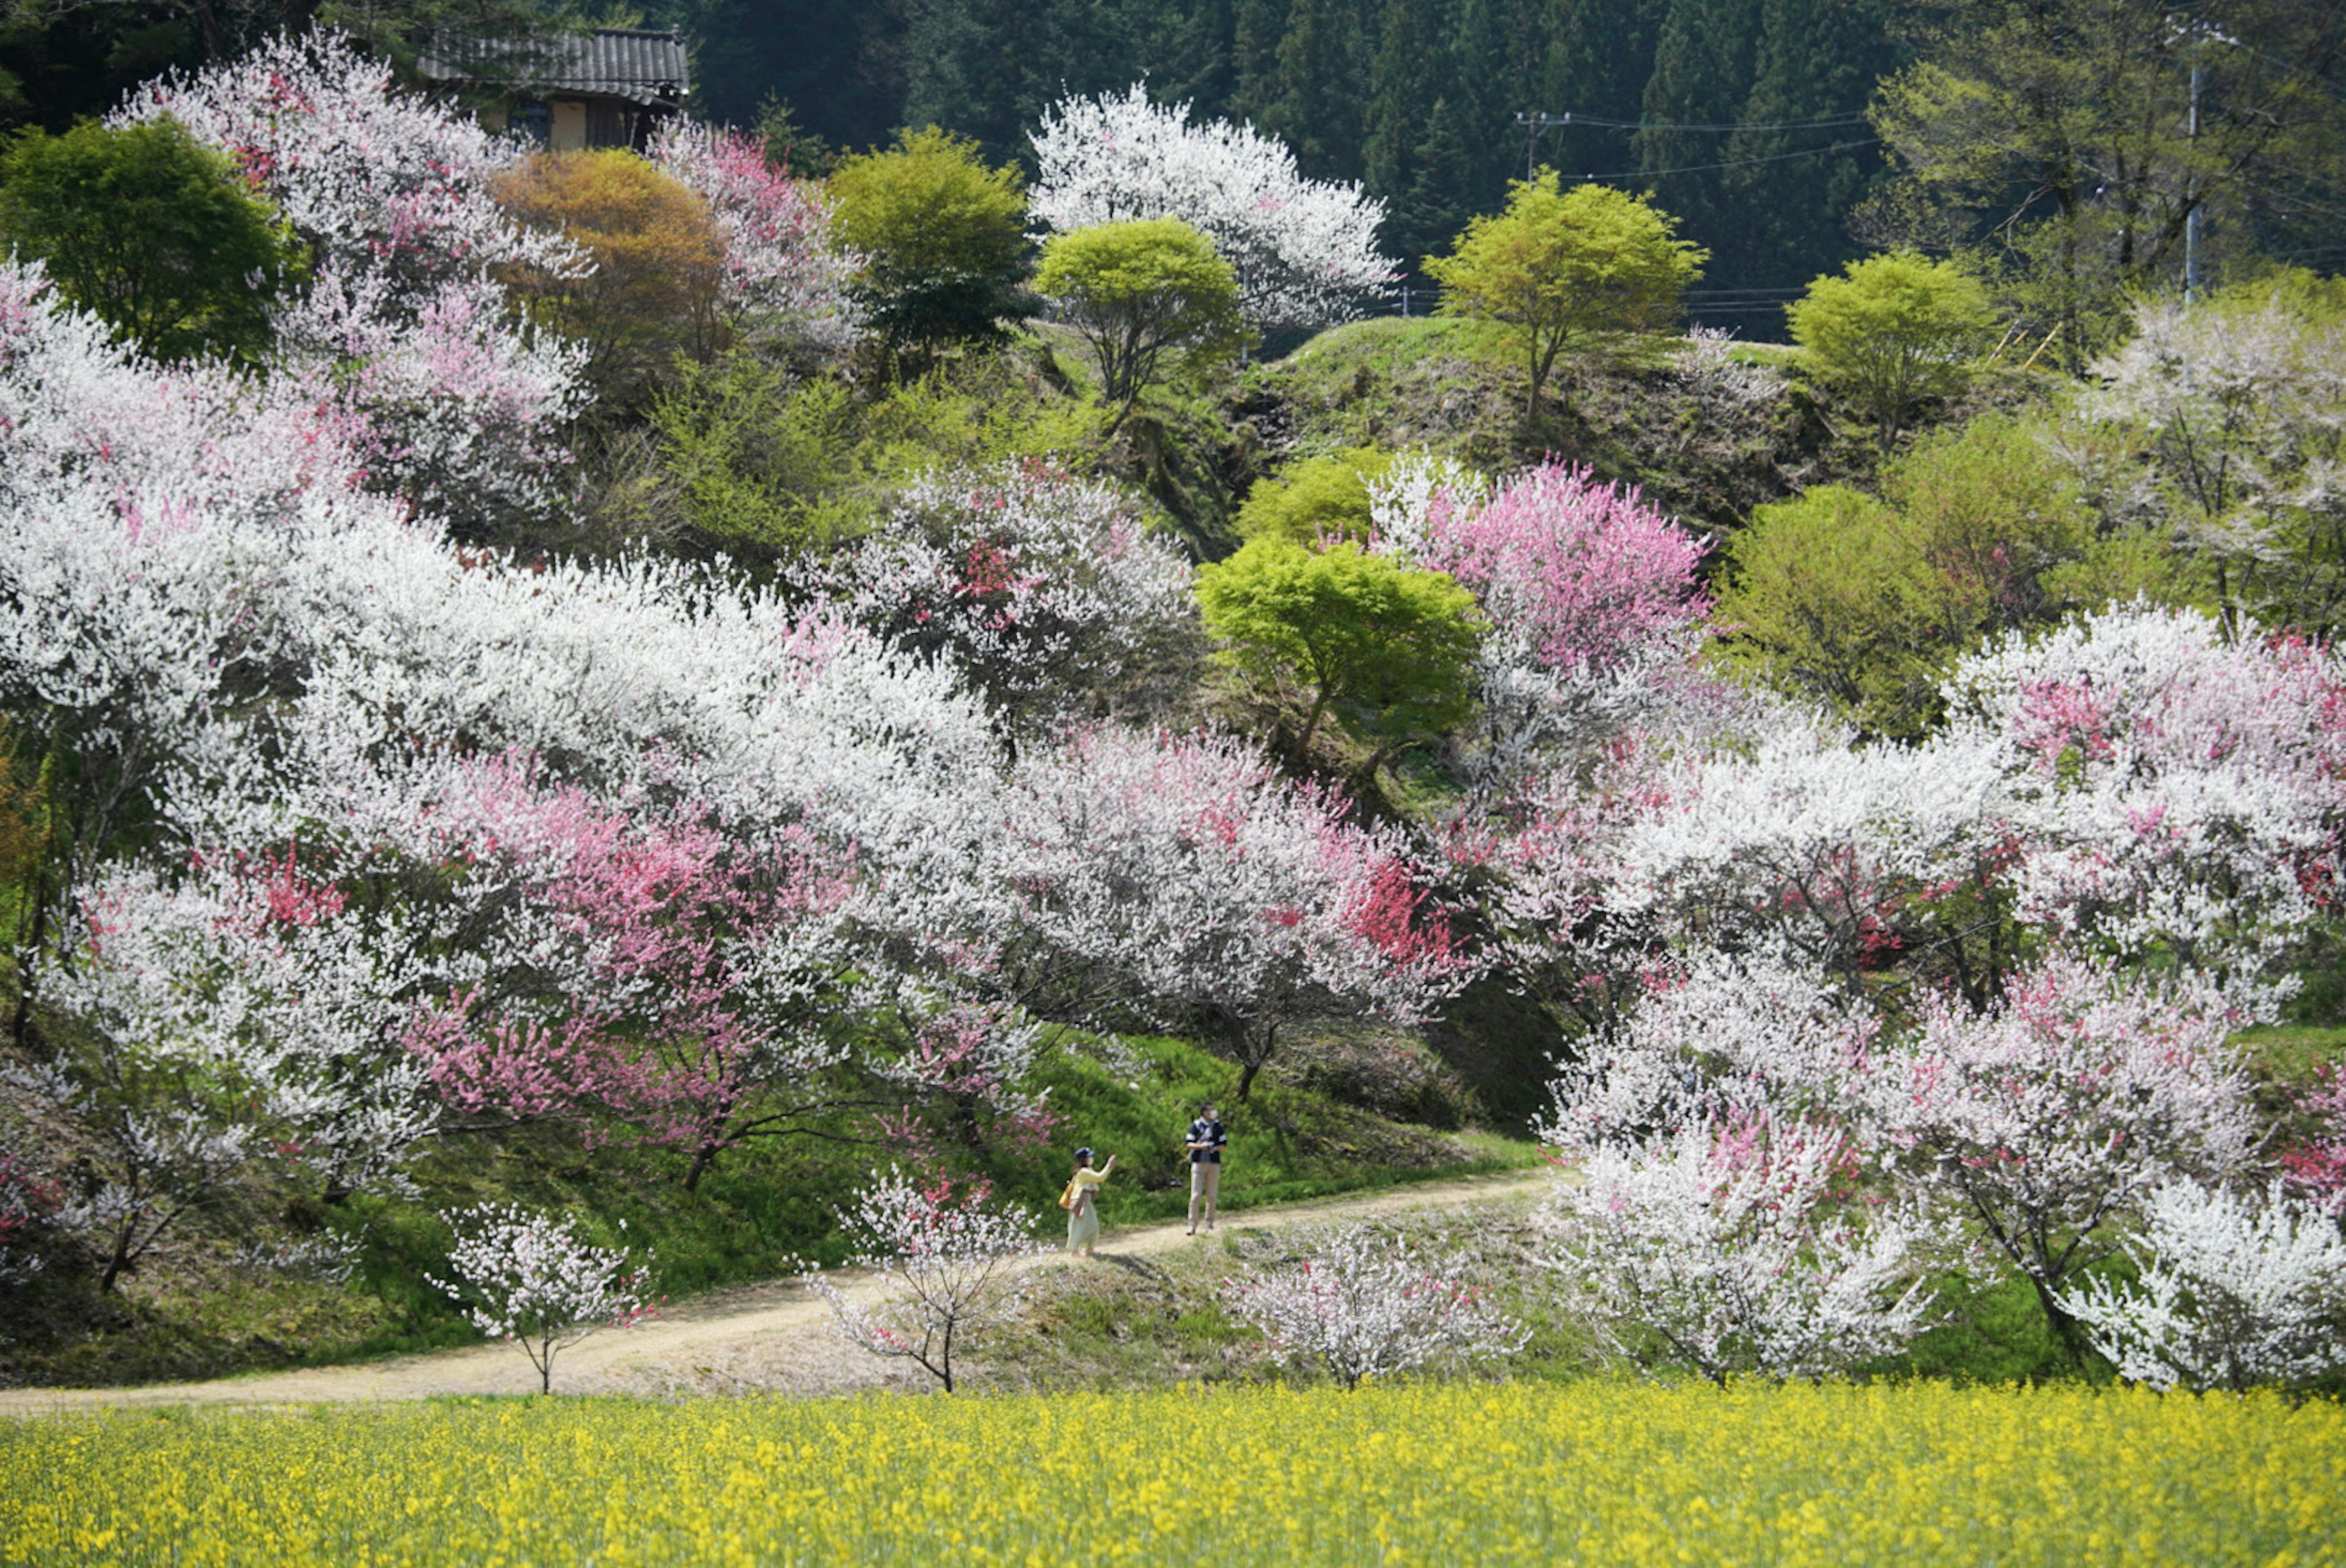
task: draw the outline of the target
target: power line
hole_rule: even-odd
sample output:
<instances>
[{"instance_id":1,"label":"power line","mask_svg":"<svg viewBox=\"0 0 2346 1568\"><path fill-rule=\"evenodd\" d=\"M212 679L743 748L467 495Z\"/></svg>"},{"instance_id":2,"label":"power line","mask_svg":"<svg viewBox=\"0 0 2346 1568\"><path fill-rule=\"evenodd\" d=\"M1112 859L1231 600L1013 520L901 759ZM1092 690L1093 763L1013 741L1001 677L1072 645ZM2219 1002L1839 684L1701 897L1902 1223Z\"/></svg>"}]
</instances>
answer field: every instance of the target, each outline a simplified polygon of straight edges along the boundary
<instances>
[{"instance_id":1,"label":"power line","mask_svg":"<svg viewBox=\"0 0 2346 1568\"><path fill-rule=\"evenodd\" d=\"M1865 123L1866 117L1862 112L1776 122L1628 122L1575 114L1555 117L1556 125L1625 130L1634 133L1672 131L1725 133L1746 131L1826 128Z\"/></svg>"},{"instance_id":2,"label":"power line","mask_svg":"<svg viewBox=\"0 0 2346 1568\"><path fill-rule=\"evenodd\" d=\"M1860 140L1835 143L1825 147L1698 165L1672 167L1656 169L1634 169L1606 173L1592 173L1582 176L1586 180L1636 179L1679 173L1707 171L1770 163L1807 157L1826 155L1879 145L1881 138L1870 137Z\"/></svg>"}]
</instances>

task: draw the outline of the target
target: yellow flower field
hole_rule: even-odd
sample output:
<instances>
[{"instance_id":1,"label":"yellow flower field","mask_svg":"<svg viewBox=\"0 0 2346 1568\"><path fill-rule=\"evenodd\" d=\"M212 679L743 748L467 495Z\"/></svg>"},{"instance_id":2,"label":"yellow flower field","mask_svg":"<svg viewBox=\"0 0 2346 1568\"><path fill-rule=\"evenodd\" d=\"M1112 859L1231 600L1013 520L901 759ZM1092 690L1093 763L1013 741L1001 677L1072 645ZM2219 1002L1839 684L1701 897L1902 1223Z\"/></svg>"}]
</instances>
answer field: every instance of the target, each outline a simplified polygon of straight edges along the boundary
<instances>
[{"instance_id":1,"label":"yellow flower field","mask_svg":"<svg viewBox=\"0 0 2346 1568\"><path fill-rule=\"evenodd\" d=\"M563 1399L209 1415L132 1412L0 1422L0 1561L28 1563L2327 1563L2346 1562L2346 1406L2153 1396L2140 1391L1910 1387L1662 1388L1591 1380L1568 1386L1420 1384L1357 1392L1184 1390L1119 1394L679 1404Z\"/></svg>"}]
</instances>

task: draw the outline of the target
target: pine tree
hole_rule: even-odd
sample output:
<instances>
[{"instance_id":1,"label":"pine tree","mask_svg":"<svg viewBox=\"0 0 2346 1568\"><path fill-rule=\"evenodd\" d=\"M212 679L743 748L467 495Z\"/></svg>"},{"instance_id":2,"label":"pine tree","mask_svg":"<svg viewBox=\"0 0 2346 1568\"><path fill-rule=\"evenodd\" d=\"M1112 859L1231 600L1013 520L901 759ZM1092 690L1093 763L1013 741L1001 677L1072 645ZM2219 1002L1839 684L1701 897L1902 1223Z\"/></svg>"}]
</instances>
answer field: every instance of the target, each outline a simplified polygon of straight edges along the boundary
<instances>
[{"instance_id":1,"label":"pine tree","mask_svg":"<svg viewBox=\"0 0 2346 1568\"><path fill-rule=\"evenodd\" d=\"M1427 256L1446 250L1479 207L1474 198L1470 158L1447 97L1437 99L1429 117L1425 134L1415 154L1413 177L1406 193L1395 204L1395 216L1388 227L1394 249L1402 256L1404 270L1416 278Z\"/></svg>"},{"instance_id":2,"label":"pine tree","mask_svg":"<svg viewBox=\"0 0 2346 1568\"><path fill-rule=\"evenodd\" d=\"M1706 244L1732 235L1738 218L1726 196L1723 170L1711 167L1723 161L1724 134L1669 128L1688 125L1712 125L1734 121L1749 95L1753 76L1752 49L1759 12L1758 0L1671 0L1658 37L1653 72L1647 84L1639 117L1647 127L1632 139L1633 166L1650 178L1671 210L1680 215L1688 235Z\"/></svg>"},{"instance_id":3,"label":"pine tree","mask_svg":"<svg viewBox=\"0 0 2346 1568\"><path fill-rule=\"evenodd\" d=\"M1861 117L1877 79L1896 65L1885 0L1766 0L1760 21L1755 82L1737 117L1749 127L1722 140L1721 209L1733 217L1713 241L1724 270L1742 280L1746 288L1795 290L1856 257L1862 249L1834 217L1848 212L1882 176L1884 165ZM1749 336L1776 337L1781 320L1770 305L1739 325ZM1839 126L1804 123L1846 117Z\"/></svg>"},{"instance_id":4,"label":"pine tree","mask_svg":"<svg viewBox=\"0 0 2346 1568\"><path fill-rule=\"evenodd\" d=\"M1362 164L1364 179L1370 193L1393 203L1409 188L1417 155L1435 100L1448 83L1437 80L1438 68L1446 62L1446 7L1422 0L1387 0L1370 75Z\"/></svg>"},{"instance_id":5,"label":"pine tree","mask_svg":"<svg viewBox=\"0 0 2346 1568\"><path fill-rule=\"evenodd\" d=\"M1294 0L1276 54L1278 93L1263 111L1263 128L1282 137L1293 148L1303 169L1316 178L1359 179L1362 140L1360 85L1364 76L1366 19L1357 0Z\"/></svg>"}]
</instances>

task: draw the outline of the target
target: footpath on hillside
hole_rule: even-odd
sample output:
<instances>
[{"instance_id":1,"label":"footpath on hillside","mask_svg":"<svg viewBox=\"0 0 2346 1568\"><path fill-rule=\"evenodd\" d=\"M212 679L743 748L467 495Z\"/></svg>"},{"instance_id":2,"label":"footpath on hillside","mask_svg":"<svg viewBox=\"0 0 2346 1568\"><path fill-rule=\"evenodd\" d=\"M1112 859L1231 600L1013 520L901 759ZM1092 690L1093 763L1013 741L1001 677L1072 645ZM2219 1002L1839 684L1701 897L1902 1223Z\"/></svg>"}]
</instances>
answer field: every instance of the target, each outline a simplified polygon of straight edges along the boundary
<instances>
[{"instance_id":1,"label":"footpath on hillside","mask_svg":"<svg viewBox=\"0 0 2346 1568\"><path fill-rule=\"evenodd\" d=\"M558 1355L555 1388L564 1393L767 1392L803 1397L926 1385L926 1374L904 1362L873 1358L836 1337L828 1307L796 1282L778 1282L718 1293L673 1307L632 1329L603 1331ZM268 1406L536 1392L536 1374L517 1349L501 1342L382 1360L187 1383L107 1389L0 1390L0 1416L110 1407ZM1271 1231L1423 1211L1457 1210L1526 1203L1545 1192L1552 1178L1545 1171L1513 1171L1493 1176L1410 1185L1331 1199L1241 1210L1224 1217L1222 1232ZM1096 1248L1103 1257L1139 1257L1215 1243L1212 1236L1188 1237L1183 1221L1104 1231ZM1101 1267L1053 1253L1029 1265L1040 1268ZM850 1295L872 1288L865 1280L842 1276Z\"/></svg>"}]
</instances>

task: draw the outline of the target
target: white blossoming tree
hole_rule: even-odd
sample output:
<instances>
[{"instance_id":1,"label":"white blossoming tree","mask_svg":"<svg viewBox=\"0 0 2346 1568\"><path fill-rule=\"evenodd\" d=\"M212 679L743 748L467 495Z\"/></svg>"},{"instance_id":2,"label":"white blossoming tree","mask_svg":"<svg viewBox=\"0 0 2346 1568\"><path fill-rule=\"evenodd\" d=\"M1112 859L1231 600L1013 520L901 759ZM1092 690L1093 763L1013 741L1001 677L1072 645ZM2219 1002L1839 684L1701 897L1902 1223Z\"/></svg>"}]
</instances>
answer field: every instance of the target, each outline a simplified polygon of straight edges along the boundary
<instances>
[{"instance_id":1,"label":"white blossoming tree","mask_svg":"<svg viewBox=\"0 0 2346 1568\"><path fill-rule=\"evenodd\" d=\"M1027 1288L1026 1262L1042 1253L1026 1217L994 1207L983 1185L956 1193L944 1177L920 1183L894 1168L874 1175L840 1214L842 1227L855 1249L848 1266L872 1272L874 1296L861 1296L825 1275L811 1276L809 1287L831 1307L837 1329L848 1341L878 1357L910 1359L931 1374L948 1394L956 1387L954 1358L975 1334L1008 1317L1023 1300Z\"/></svg>"},{"instance_id":2,"label":"white blossoming tree","mask_svg":"<svg viewBox=\"0 0 2346 1568\"><path fill-rule=\"evenodd\" d=\"M2145 1203L2142 1235L2131 1247L2140 1268L2138 1283L2124 1284L2098 1276L2061 1295L2061 1305L2088 1333L2096 1350L2116 1364L2121 1377L2156 1388L2241 1390L2259 1383L2297 1384L2346 1369L2346 1339L2338 1331L2346 1306L2346 1237L2318 1207L2289 1198L2278 1186L2260 1194L2242 1194L2188 1182L2171 1182L2157 1188Z\"/></svg>"},{"instance_id":3,"label":"white blossoming tree","mask_svg":"<svg viewBox=\"0 0 2346 1568\"><path fill-rule=\"evenodd\" d=\"M487 1205L444 1217L457 1235L448 1261L454 1281L426 1275L427 1281L463 1305L467 1318L485 1335L519 1345L541 1377L541 1393L551 1393L551 1369L558 1353L605 1327L629 1328L655 1309L647 1301L646 1273L625 1251L597 1247L586 1238L574 1219L528 1212L516 1206Z\"/></svg>"},{"instance_id":4,"label":"white blossoming tree","mask_svg":"<svg viewBox=\"0 0 2346 1568\"><path fill-rule=\"evenodd\" d=\"M1362 1381L1424 1367L1503 1359L1523 1349L1529 1329L1497 1307L1474 1278L1472 1260L1464 1254L1433 1257L1401 1236L1355 1225L1327 1236L1295 1262L1224 1281L1221 1298L1232 1315L1260 1329L1278 1350L1291 1360L1318 1363L1344 1389L1357 1388Z\"/></svg>"},{"instance_id":5,"label":"white blossoming tree","mask_svg":"<svg viewBox=\"0 0 2346 1568\"><path fill-rule=\"evenodd\" d=\"M1394 264L1376 249L1375 232L1385 211L1356 184L1312 180L1300 175L1291 151L1279 139L1224 120L1191 124L1187 105L1154 106L1140 83L1121 95L1067 97L1047 110L1031 138L1039 172L1029 195L1029 213L1046 229L1062 234L1112 222L1176 217L1205 234L1239 277L1243 311L1264 330L1313 329L1348 319L1394 280Z\"/></svg>"}]
</instances>

